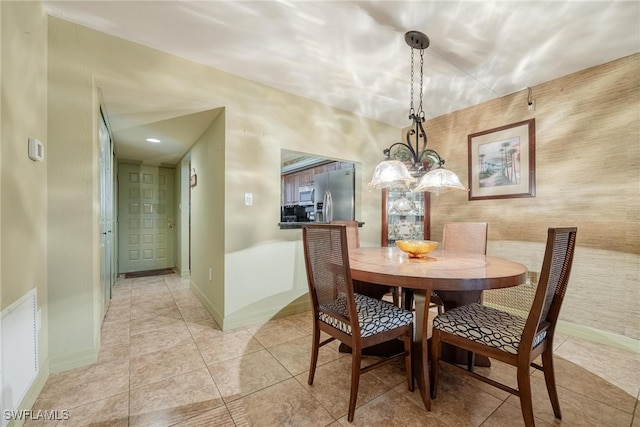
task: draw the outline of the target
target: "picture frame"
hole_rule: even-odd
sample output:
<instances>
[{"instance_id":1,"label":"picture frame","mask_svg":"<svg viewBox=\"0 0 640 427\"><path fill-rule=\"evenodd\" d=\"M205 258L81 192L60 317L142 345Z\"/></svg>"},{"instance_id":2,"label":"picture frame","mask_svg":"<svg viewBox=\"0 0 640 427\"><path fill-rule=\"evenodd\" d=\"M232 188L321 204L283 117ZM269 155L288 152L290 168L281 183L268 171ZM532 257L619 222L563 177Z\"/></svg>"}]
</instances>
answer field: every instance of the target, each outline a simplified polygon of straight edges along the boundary
<instances>
[{"instance_id":1,"label":"picture frame","mask_svg":"<svg viewBox=\"0 0 640 427\"><path fill-rule=\"evenodd\" d=\"M476 200L518 198L535 197L535 118L468 135L469 200Z\"/></svg>"}]
</instances>

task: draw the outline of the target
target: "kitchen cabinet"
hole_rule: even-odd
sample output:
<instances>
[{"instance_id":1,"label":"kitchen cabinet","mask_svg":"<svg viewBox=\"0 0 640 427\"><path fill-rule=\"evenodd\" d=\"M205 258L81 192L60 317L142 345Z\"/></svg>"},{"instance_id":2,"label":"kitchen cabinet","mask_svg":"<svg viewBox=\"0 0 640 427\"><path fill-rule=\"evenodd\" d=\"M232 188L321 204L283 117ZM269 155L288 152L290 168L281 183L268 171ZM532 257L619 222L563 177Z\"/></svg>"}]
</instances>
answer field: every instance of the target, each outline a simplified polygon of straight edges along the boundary
<instances>
[{"instance_id":1,"label":"kitchen cabinet","mask_svg":"<svg viewBox=\"0 0 640 427\"><path fill-rule=\"evenodd\" d=\"M290 205L298 203L298 192L300 184L300 177L298 173L294 173L292 174L284 175L283 180L283 205Z\"/></svg>"},{"instance_id":2,"label":"kitchen cabinet","mask_svg":"<svg viewBox=\"0 0 640 427\"><path fill-rule=\"evenodd\" d=\"M314 181L315 172L315 168L310 168L312 169L301 170L303 171L298 172L299 180L299 186L306 186L313 185Z\"/></svg>"},{"instance_id":3,"label":"kitchen cabinet","mask_svg":"<svg viewBox=\"0 0 640 427\"><path fill-rule=\"evenodd\" d=\"M429 240L430 236L430 194L426 192L414 193L407 190L396 190L384 189L382 192L382 233L381 240L382 246L395 246L395 240Z\"/></svg>"},{"instance_id":4,"label":"kitchen cabinet","mask_svg":"<svg viewBox=\"0 0 640 427\"><path fill-rule=\"evenodd\" d=\"M298 191L301 186L314 186L315 176L325 172L342 169L354 169L353 163L335 161L295 172L290 173L282 176L282 194L283 198L282 203L284 205L290 205L299 203L298 196L299 198Z\"/></svg>"}]
</instances>

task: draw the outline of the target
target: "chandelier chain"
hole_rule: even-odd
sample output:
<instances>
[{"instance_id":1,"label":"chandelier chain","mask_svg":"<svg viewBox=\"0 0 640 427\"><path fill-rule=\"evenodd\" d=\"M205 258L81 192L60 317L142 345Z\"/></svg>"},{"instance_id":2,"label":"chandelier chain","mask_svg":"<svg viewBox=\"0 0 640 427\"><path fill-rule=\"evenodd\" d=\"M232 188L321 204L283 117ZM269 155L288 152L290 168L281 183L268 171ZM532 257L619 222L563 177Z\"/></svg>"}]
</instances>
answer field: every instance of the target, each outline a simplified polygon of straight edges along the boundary
<instances>
[{"instance_id":1,"label":"chandelier chain","mask_svg":"<svg viewBox=\"0 0 640 427\"><path fill-rule=\"evenodd\" d=\"M424 117L423 104L423 75L424 53L424 49L420 49L420 86L419 101L420 99L418 110L418 115L422 118Z\"/></svg>"},{"instance_id":2,"label":"chandelier chain","mask_svg":"<svg viewBox=\"0 0 640 427\"><path fill-rule=\"evenodd\" d=\"M414 99L414 50L412 46L411 51L410 72L410 98L409 119L414 113L413 101Z\"/></svg>"}]
</instances>

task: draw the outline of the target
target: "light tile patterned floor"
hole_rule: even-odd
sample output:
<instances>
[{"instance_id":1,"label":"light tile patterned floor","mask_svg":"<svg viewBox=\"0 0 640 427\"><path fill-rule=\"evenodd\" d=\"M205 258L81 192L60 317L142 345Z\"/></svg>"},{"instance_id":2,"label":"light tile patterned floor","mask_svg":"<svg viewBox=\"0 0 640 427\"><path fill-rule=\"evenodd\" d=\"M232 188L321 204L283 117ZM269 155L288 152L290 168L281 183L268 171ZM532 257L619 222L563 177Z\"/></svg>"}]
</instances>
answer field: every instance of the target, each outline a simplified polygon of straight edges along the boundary
<instances>
[{"instance_id":1,"label":"light tile patterned floor","mask_svg":"<svg viewBox=\"0 0 640 427\"><path fill-rule=\"evenodd\" d=\"M306 384L311 337L311 316L307 313L271 321L266 324L222 332L189 289L189 281L175 276L157 276L148 278L121 279L114 285L114 294L102 330L101 352L97 364L50 376L32 410L69 410L70 419L56 422L28 421L25 426L55 425L66 426L345 426L348 399L350 356L337 352L337 344L321 349L314 386ZM640 426L638 395L640 388L640 361L639 356L565 336L557 338L556 365L563 420L554 420L541 373L535 372L532 377L536 426ZM407 392L401 363L372 371L362 376L354 426L523 426L518 399L504 392L443 368L438 397L429 413L423 407L419 392ZM494 361L492 368L478 368L496 379L514 382L513 368Z\"/></svg>"}]
</instances>

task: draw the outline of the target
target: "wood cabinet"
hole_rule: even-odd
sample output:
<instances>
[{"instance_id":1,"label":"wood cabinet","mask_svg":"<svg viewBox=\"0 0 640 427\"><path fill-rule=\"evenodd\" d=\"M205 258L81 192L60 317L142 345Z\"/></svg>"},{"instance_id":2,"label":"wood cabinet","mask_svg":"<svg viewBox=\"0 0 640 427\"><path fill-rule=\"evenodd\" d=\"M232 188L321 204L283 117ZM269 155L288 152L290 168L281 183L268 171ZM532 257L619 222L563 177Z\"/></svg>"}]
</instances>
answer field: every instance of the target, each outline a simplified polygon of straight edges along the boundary
<instances>
[{"instance_id":1,"label":"wood cabinet","mask_svg":"<svg viewBox=\"0 0 640 427\"><path fill-rule=\"evenodd\" d=\"M424 192L416 193L406 190L392 190L384 189L382 192L382 233L381 240L382 246L395 246L395 240L429 240L430 236L430 193Z\"/></svg>"},{"instance_id":2,"label":"wood cabinet","mask_svg":"<svg viewBox=\"0 0 640 427\"><path fill-rule=\"evenodd\" d=\"M289 205L296 204L299 202L298 197L298 191L301 186L313 186L314 184L315 175L333 170L342 169L353 169L354 167L353 163L343 162L336 162L338 161L324 164L314 167L287 174L282 176L282 184L283 196L282 205Z\"/></svg>"},{"instance_id":3,"label":"wood cabinet","mask_svg":"<svg viewBox=\"0 0 640 427\"><path fill-rule=\"evenodd\" d=\"M297 173L299 177L299 185L302 186L313 186L314 182L315 170L315 168L310 168L312 169L303 170Z\"/></svg>"},{"instance_id":4,"label":"wood cabinet","mask_svg":"<svg viewBox=\"0 0 640 427\"><path fill-rule=\"evenodd\" d=\"M283 177L283 205L287 205L296 204L298 201L299 179L301 177L296 173L285 175Z\"/></svg>"}]
</instances>

